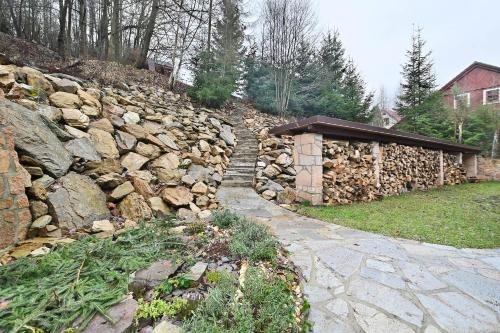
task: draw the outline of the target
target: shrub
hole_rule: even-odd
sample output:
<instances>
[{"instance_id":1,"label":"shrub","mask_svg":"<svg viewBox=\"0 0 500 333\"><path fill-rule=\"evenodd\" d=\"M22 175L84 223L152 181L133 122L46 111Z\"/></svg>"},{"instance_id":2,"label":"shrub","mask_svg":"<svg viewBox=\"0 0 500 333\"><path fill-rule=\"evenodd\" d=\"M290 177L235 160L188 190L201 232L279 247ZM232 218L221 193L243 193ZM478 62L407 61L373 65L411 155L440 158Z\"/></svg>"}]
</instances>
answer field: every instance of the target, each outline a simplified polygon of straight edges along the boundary
<instances>
[{"instance_id":1,"label":"shrub","mask_svg":"<svg viewBox=\"0 0 500 333\"><path fill-rule=\"evenodd\" d=\"M235 297L237 290L237 279L228 273L223 273L217 286L211 289L205 299L194 312L193 316L184 326L185 332L198 333L236 333L259 332L273 333L292 332L299 332L299 328L294 326L294 301L284 283L278 278L274 276L268 279L259 268L251 268L247 271L245 286L242 290L243 295L239 300Z\"/></svg>"},{"instance_id":2,"label":"shrub","mask_svg":"<svg viewBox=\"0 0 500 333\"><path fill-rule=\"evenodd\" d=\"M276 253L277 242L268 231L267 227L244 219L242 219L233 225L234 234L230 242L229 247L231 254L254 261L263 260L274 260Z\"/></svg>"},{"instance_id":3,"label":"shrub","mask_svg":"<svg viewBox=\"0 0 500 333\"><path fill-rule=\"evenodd\" d=\"M228 210L217 210L213 215L213 224L219 227L220 228L226 229L230 227L241 219L237 214L233 213Z\"/></svg>"}]
</instances>

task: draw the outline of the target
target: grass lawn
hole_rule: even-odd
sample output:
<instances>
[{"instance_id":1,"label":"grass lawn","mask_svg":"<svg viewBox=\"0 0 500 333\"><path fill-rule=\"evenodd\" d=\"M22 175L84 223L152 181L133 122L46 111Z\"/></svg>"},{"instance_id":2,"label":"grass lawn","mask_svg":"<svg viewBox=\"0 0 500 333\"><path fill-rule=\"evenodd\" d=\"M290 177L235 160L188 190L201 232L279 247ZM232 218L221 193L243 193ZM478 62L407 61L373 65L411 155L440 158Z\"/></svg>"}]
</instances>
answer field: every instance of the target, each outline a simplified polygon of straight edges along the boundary
<instances>
[{"instance_id":1,"label":"grass lawn","mask_svg":"<svg viewBox=\"0 0 500 333\"><path fill-rule=\"evenodd\" d=\"M485 182L474 184L465 184L440 188L435 190L410 192L399 196L387 197L380 201L333 207L313 207L303 206L299 207L299 213L318 219L356 229L397 237L464 248L491 248L500 247L500 182Z\"/></svg>"}]
</instances>

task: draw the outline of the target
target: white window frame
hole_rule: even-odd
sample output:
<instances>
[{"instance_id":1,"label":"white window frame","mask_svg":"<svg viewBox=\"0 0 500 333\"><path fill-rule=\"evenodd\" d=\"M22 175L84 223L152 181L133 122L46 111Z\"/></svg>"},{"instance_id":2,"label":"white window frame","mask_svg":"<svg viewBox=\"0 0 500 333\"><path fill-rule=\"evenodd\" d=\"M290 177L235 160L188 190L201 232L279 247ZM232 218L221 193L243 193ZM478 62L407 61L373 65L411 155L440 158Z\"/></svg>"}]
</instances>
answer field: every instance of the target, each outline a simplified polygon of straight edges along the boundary
<instances>
[{"instance_id":1,"label":"white window frame","mask_svg":"<svg viewBox=\"0 0 500 333\"><path fill-rule=\"evenodd\" d=\"M500 87L494 87L496 88L491 88L483 90L483 105L492 104L500 103ZM487 102L486 96L488 91L492 91L494 90L499 90L499 99L495 102Z\"/></svg>"},{"instance_id":2,"label":"white window frame","mask_svg":"<svg viewBox=\"0 0 500 333\"><path fill-rule=\"evenodd\" d=\"M457 99L457 97L466 96L467 96L467 107L470 107L470 92L465 92L467 93L463 93L456 96L452 96L454 97L453 100L453 106L455 110L457 107L456 103Z\"/></svg>"}]
</instances>

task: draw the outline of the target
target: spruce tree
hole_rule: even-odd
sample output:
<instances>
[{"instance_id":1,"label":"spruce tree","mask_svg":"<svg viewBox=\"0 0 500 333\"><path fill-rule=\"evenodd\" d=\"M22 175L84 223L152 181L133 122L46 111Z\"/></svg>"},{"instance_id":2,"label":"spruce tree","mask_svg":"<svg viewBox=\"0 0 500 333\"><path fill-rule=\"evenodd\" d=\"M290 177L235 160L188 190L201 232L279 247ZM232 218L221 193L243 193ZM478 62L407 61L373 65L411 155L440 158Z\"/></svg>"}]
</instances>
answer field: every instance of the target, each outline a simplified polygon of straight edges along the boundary
<instances>
[{"instance_id":1,"label":"spruce tree","mask_svg":"<svg viewBox=\"0 0 500 333\"><path fill-rule=\"evenodd\" d=\"M410 49L406 51L407 62L402 65L402 82L400 86L401 92L396 101L397 110L401 115L405 117L408 127L416 129L417 118L422 115L422 109L418 107L431 96L436 86L436 81L433 69L433 63L431 59L431 51L425 52L425 45L426 43L422 37L421 29L419 28L413 32L412 39L412 44Z\"/></svg>"},{"instance_id":2,"label":"spruce tree","mask_svg":"<svg viewBox=\"0 0 500 333\"><path fill-rule=\"evenodd\" d=\"M373 93L366 93L365 84L357 70L352 59L347 62L342 83L342 91L344 99L344 104L345 108L339 116L344 119L346 119L361 122L367 122L371 120L372 114L370 107L373 99Z\"/></svg>"},{"instance_id":3,"label":"spruce tree","mask_svg":"<svg viewBox=\"0 0 500 333\"><path fill-rule=\"evenodd\" d=\"M213 40L213 46L210 51L204 50L197 56L198 60L195 70L195 78L193 87L190 91L191 95L201 102L209 106L219 107L226 103L232 94L236 89L236 84L241 74L240 66L241 68L242 47L244 36L244 28L241 23L240 18L240 11L236 0L224 0L220 3L222 16L217 20L215 27L215 32Z\"/></svg>"},{"instance_id":4,"label":"spruce tree","mask_svg":"<svg viewBox=\"0 0 500 333\"><path fill-rule=\"evenodd\" d=\"M336 29L333 33L329 32L323 37L319 52L320 65L322 69L322 78L327 85L332 89L340 89L342 79L346 68L345 50L341 41L339 33Z\"/></svg>"}]
</instances>

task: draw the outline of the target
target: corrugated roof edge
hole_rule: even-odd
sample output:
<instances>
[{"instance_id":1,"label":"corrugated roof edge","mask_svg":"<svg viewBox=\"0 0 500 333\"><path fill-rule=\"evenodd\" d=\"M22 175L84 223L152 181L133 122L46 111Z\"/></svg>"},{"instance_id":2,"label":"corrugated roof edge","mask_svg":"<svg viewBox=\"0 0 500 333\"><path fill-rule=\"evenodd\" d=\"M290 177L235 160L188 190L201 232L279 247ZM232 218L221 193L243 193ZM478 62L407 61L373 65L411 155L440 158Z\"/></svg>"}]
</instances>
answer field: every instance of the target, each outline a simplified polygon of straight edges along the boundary
<instances>
[{"instance_id":1,"label":"corrugated roof edge","mask_svg":"<svg viewBox=\"0 0 500 333\"><path fill-rule=\"evenodd\" d=\"M451 142L421 135L393 130L361 123L323 116L315 116L272 128L269 132L270 134L279 135L291 134L303 132L320 133L332 137L347 139L369 140L383 142L390 142L408 145L421 146L425 148L441 149L447 151L470 153L478 153L482 150L477 147L461 144Z\"/></svg>"}]
</instances>

